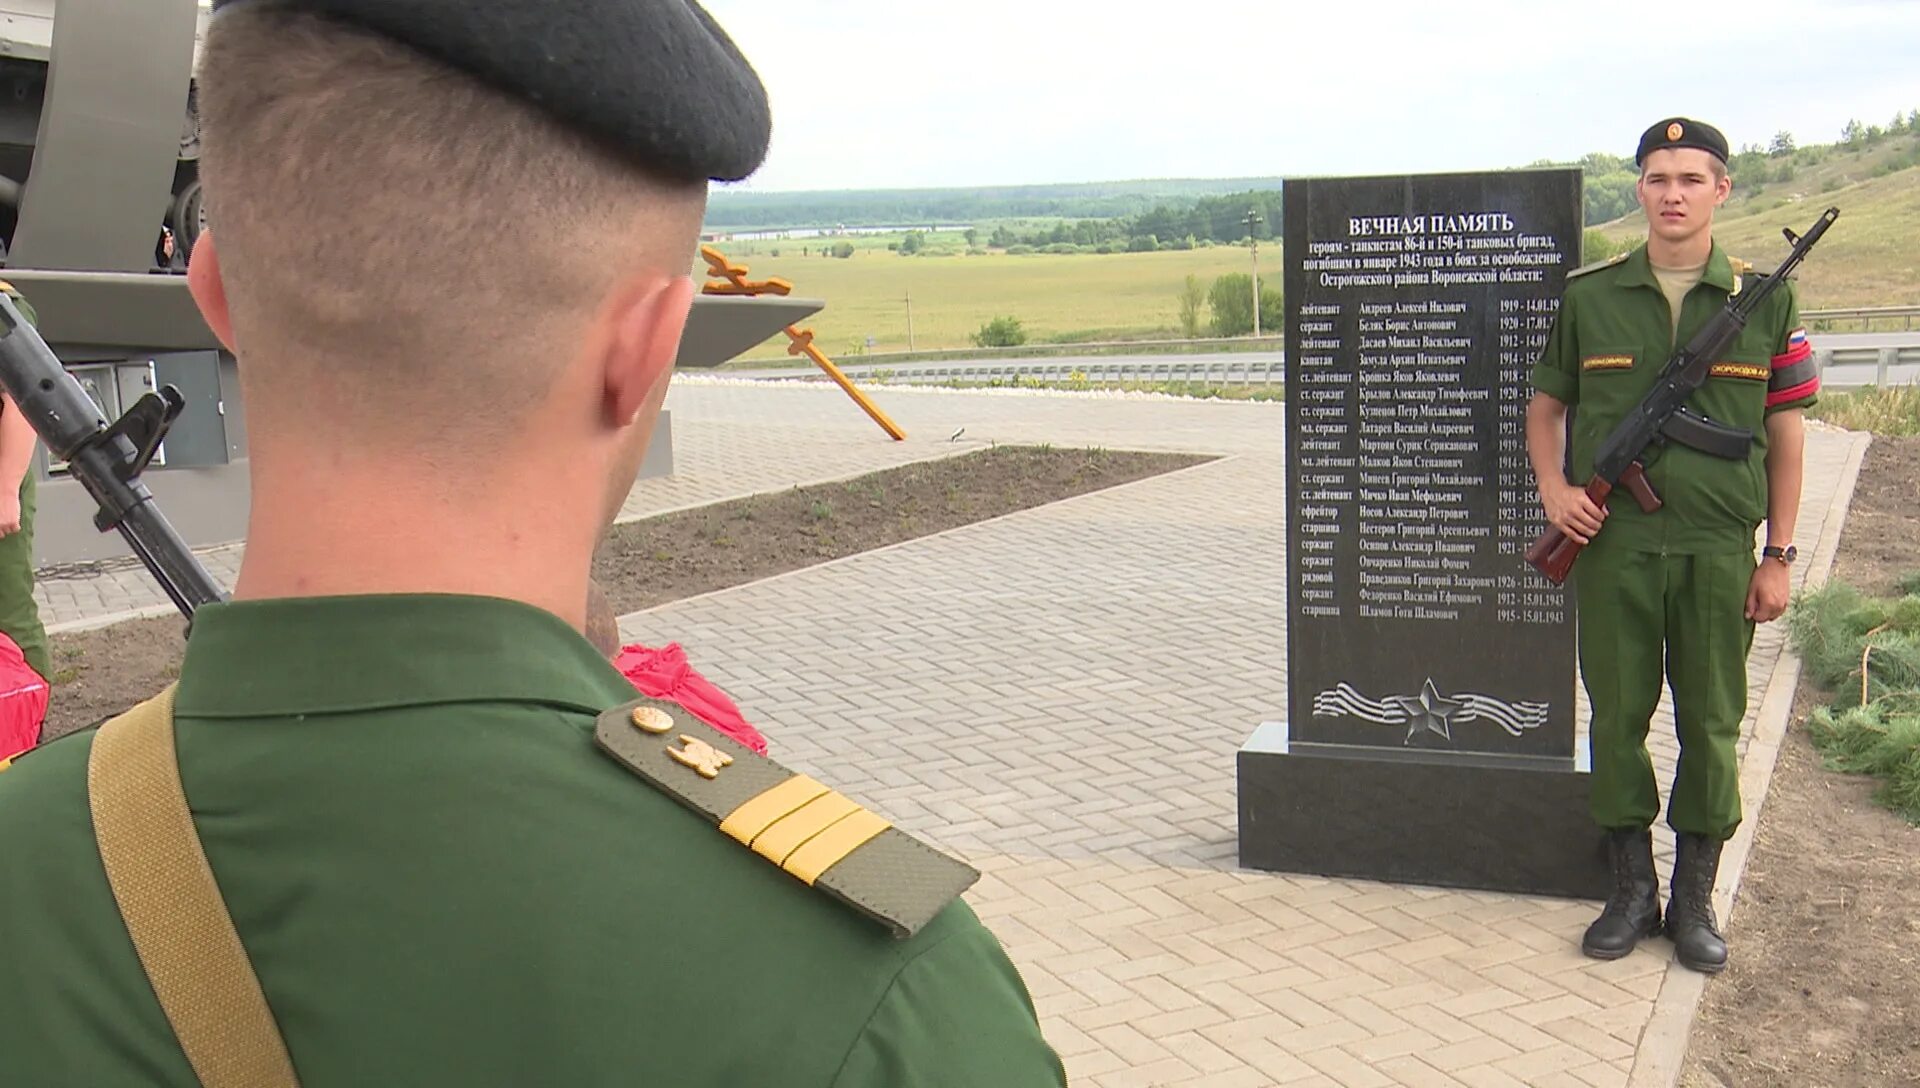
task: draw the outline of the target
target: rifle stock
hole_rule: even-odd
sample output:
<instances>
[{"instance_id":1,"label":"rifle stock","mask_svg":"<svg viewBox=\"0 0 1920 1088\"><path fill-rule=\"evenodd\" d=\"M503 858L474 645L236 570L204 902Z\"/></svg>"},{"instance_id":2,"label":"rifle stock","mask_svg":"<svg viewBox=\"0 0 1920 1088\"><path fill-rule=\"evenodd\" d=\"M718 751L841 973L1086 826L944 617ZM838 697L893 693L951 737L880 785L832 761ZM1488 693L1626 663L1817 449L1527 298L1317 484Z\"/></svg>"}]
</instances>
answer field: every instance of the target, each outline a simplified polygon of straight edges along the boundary
<instances>
[{"instance_id":1,"label":"rifle stock","mask_svg":"<svg viewBox=\"0 0 1920 1088\"><path fill-rule=\"evenodd\" d=\"M1526 551L1525 560L1557 586L1564 584L1575 562L1585 546L1552 525ZM1664 505L1646 479L1643 466L1636 460L1621 474L1619 485L1631 494L1643 511L1653 513ZM1604 511L1615 489L1601 477L1595 476L1584 489L1590 500Z\"/></svg>"}]
</instances>

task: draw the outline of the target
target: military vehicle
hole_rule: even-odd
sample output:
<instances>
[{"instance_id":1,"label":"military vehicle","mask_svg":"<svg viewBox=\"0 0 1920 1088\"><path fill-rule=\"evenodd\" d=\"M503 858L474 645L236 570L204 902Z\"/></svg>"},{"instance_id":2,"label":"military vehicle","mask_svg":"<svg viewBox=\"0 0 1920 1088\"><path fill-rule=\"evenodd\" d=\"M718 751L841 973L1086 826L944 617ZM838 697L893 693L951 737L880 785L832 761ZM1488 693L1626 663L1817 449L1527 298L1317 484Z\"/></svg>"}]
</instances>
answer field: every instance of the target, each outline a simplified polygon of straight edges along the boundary
<instances>
[{"instance_id":1,"label":"military vehicle","mask_svg":"<svg viewBox=\"0 0 1920 1088\"><path fill-rule=\"evenodd\" d=\"M56 6L54 0L0 0L0 245L0 254L11 252L19 222L20 205L34 155L49 80ZM204 222L198 177L198 123L190 80L187 96L179 111L177 149L169 190L153 210L156 265L181 267ZM195 54L210 8L201 0L195 13ZM174 255L162 253L160 226L169 229L177 243ZM155 49L144 60L165 61L164 49Z\"/></svg>"},{"instance_id":2,"label":"military vehicle","mask_svg":"<svg viewBox=\"0 0 1920 1088\"><path fill-rule=\"evenodd\" d=\"M246 420L237 382L239 361L221 348L189 296L184 270L195 239L218 211L202 203L198 175L199 126L194 105L194 71L211 10L204 0L0 0L0 241L5 247L0 277L16 286L37 310L41 335L112 421L146 393L172 384L187 401L143 478L183 538L193 547L241 540L247 512ZM822 308L818 300L717 296L698 299L677 361L680 367L714 367ZM94 502L41 449L34 471L41 475L35 545L40 565L127 556L124 541L93 528ZM672 472L670 416L663 418L642 474Z\"/></svg>"}]
</instances>

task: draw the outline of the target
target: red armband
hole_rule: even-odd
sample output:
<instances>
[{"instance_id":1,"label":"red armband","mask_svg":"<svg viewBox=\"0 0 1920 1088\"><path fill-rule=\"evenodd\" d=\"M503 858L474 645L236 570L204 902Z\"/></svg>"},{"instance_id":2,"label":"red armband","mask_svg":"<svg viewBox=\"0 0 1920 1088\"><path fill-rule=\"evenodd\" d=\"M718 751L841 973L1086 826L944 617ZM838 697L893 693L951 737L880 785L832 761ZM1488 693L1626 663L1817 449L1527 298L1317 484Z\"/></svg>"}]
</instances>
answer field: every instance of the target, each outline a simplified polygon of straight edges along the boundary
<instances>
[{"instance_id":1,"label":"red armband","mask_svg":"<svg viewBox=\"0 0 1920 1088\"><path fill-rule=\"evenodd\" d=\"M1786 351L1771 358L1771 375L1766 403L1769 408L1801 399L1818 391L1820 384L1817 365L1806 329L1795 328L1788 338Z\"/></svg>"}]
</instances>

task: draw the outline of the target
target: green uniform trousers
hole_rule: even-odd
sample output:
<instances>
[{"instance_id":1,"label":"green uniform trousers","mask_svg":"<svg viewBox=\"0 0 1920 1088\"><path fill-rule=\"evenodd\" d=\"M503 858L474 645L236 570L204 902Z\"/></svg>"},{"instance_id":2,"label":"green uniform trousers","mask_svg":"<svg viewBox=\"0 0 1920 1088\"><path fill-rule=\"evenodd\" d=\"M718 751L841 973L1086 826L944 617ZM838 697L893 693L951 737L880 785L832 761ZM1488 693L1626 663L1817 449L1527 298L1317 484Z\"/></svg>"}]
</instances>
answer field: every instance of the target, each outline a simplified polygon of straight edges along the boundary
<instances>
[{"instance_id":1,"label":"green uniform trousers","mask_svg":"<svg viewBox=\"0 0 1920 1088\"><path fill-rule=\"evenodd\" d=\"M1736 746L1747 703L1747 660L1754 629L1744 610L1755 562L1751 552L1708 555L1673 555L1607 546L1604 530L1580 557L1574 581L1579 611L1579 659L1591 705L1592 815L1603 828L1649 828L1660 811L1658 789L1646 741L1665 677L1672 690L1680 754L1668 804L1668 823L1675 831L1729 839L1742 819Z\"/></svg>"},{"instance_id":2,"label":"green uniform trousers","mask_svg":"<svg viewBox=\"0 0 1920 1088\"><path fill-rule=\"evenodd\" d=\"M21 529L0 539L0 627L22 650L26 663L51 683L52 677L49 643L34 594L34 523L37 501L37 482L34 472L29 468L20 489Z\"/></svg>"}]
</instances>

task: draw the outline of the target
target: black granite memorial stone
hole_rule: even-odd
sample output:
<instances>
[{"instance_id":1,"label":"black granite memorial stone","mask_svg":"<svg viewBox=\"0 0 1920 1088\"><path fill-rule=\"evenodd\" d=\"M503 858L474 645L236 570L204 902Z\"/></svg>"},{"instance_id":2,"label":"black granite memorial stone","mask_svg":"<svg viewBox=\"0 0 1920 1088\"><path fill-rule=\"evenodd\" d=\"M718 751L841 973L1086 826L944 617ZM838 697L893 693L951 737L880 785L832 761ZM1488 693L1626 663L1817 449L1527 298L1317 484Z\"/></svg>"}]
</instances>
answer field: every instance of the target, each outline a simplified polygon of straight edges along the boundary
<instances>
[{"instance_id":1,"label":"black granite memorial stone","mask_svg":"<svg viewBox=\"0 0 1920 1088\"><path fill-rule=\"evenodd\" d=\"M1287 399L1288 695L1285 720L1263 724L1240 753L1241 860L1250 867L1586 897L1607 892L1600 832L1586 815L1588 777L1575 745L1573 604L1570 591L1527 577L1525 545L1544 529L1524 442L1529 370L1548 337L1567 274L1578 263L1582 232L1581 175L1571 169L1293 181L1284 190Z\"/></svg>"}]
</instances>

